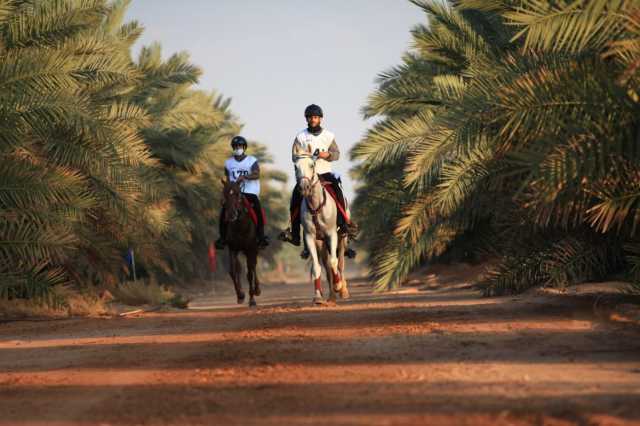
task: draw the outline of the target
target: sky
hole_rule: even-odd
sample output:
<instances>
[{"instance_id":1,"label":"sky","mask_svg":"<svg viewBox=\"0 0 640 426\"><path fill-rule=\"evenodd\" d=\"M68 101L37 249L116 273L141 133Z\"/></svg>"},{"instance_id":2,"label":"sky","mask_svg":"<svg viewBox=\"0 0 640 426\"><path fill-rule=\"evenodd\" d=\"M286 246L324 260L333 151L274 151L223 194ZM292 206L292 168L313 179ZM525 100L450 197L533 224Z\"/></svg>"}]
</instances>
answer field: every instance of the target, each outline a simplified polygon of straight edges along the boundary
<instances>
[{"instance_id":1,"label":"sky","mask_svg":"<svg viewBox=\"0 0 640 426\"><path fill-rule=\"evenodd\" d=\"M128 20L138 20L146 29L135 48L157 41L162 44L164 57L180 51L189 51L193 63L201 67L204 73L199 85L203 90L214 90L232 99L231 108L244 125L243 136L267 145L277 168L287 172L293 186L293 169L290 151L295 134L306 126L302 112L308 104L317 103L323 108L325 116L324 127L334 132L342 154L333 169L342 175L346 193L352 197L354 186L348 175L350 167L349 150L365 133L369 123L363 120L361 110L368 96L375 88L375 79L378 74L400 63L401 56L410 46L410 28L426 20L420 9L405 0L225 0L133 0L127 16Z\"/></svg>"}]
</instances>

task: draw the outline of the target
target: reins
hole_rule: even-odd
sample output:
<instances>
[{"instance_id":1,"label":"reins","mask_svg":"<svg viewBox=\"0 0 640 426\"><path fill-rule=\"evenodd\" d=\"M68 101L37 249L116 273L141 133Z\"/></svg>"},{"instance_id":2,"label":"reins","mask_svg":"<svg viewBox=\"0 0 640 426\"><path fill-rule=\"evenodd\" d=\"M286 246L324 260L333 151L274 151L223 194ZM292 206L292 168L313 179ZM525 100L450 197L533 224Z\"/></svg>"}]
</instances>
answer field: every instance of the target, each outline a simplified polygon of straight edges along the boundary
<instances>
[{"instance_id":1,"label":"reins","mask_svg":"<svg viewBox=\"0 0 640 426\"><path fill-rule=\"evenodd\" d=\"M326 205L327 197L326 191L323 184L322 186L322 194L323 196L322 201L318 207L314 209L309 199L309 197L305 196L304 197L308 210L313 217L315 222L317 216L322 209ZM321 182L317 174L312 177L316 179L311 179L306 177L302 177L301 180L307 179L307 180L311 181L310 187L313 189Z\"/></svg>"},{"instance_id":2,"label":"reins","mask_svg":"<svg viewBox=\"0 0 640 426\"><path fill-rule=\"evenodd\" d=\"M245 202L245 197L242 193L241 189L237 194L233 196L234 209L233 213L234 213L233 217L226 222L232 223L230 222L235 222L242 218L244 215L248 215L250 214L246 207ZM233 201L228 198L232 198L231 196L227 196L225 201Z\"/></svg>"}]
</instances>

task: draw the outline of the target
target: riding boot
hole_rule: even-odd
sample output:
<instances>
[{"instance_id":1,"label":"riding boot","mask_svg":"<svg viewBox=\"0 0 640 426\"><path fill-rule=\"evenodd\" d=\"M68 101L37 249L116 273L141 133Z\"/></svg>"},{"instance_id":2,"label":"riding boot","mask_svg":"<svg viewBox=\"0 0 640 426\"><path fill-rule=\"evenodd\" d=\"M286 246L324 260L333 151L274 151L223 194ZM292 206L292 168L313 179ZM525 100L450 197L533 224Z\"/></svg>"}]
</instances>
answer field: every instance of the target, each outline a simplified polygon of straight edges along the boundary
<instances>
[{"instance_id":1,"label":"riding boot","mask_svg":"<svg viewBox=\"0 0 640 426\"><path fill-rule=\"evenodd\" d=\"M346 233L348 236L350 241L357 241L358 234L359 232L359 228L357 224L352 220L350 222L346 223L345 228L346 226Z\"/></svg>"},{"instance_id":2,"label":"riding boot","mask_svg":"<svg viewBox=\"0 0 640 426\"><path fill-rule=\"evenodd\" d=\"M257 229L257 233L258 247L260 248L264 248L268 246L269 244L269 239L264 234L264 225L260 224Z\"/></svg>"},{"instance_id":3,"label":"riding boot","mask_svg":"<svg viewBox=\"0 0 640 426\"><path fill-rule=\"evenodd\" d=\"M351 229L354 229L350 225L340 213L339 213L337 222L339 229L339 234L343 236L347 235L347 245L353 238L351 235ZM354 259L357 254L355 250L349 247L345 247L345 255L347 258ZM356 228L355 228L357 233L357 226ZM350 223L353 224L353 222Z\"/></svg>"},{"instance_id":4,"label":"riding boot","mask_svg":"<svg viewBox=\"0 0 640 426\"><path fill-rule=\"evenodd\" d=\"M303 243L304 247L300 254L300 256L301 258L306 260L307 259L310 257L310 252L307 245L306 240L303 240Z\"/></svg>"},{"instance_id":5,"label":"riding boot","mask_svg":"<svg viewBox=\"0 0 640 426\"><path fill-rule=\"evenodd\" d=\"M264 219L261 204L258 197L254 196L255 197L251 197L251 203L257 217L257 225L256 234L259 248L264 248L268 246L269 242L268 238L264 235Z\"/></svg>"}]
</instances>

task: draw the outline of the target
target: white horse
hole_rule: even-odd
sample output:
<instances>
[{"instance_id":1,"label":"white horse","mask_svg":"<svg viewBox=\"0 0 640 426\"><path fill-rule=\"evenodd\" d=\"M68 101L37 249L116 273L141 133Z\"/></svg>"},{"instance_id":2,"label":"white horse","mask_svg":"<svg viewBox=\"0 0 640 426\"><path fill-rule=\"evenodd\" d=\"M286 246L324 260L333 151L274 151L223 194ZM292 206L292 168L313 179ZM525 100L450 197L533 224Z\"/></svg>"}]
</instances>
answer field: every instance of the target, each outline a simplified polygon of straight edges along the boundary
<instances>
[{"instance_id":1,"label":"white horse","mask_svg":"<svg viewBox=\"0 0 640 426\"><path fill-rule=\"evenodd\" d=\"M336 292L344 299L349 298L349 293L344 275L344 254L348 237L339 235L337 229L337 221L338 209L335 201L325 188L315 169L317 154L303 153L298 155L295 164L296 175L303 198L300 215L304 233L304 237L312 259L311 275L313 280L315 291L313 301L316 305L325 303L322 291L321 274L321 264L324 265L330 290L329 301L336 302Z\"/></svg>"}]
</instances>

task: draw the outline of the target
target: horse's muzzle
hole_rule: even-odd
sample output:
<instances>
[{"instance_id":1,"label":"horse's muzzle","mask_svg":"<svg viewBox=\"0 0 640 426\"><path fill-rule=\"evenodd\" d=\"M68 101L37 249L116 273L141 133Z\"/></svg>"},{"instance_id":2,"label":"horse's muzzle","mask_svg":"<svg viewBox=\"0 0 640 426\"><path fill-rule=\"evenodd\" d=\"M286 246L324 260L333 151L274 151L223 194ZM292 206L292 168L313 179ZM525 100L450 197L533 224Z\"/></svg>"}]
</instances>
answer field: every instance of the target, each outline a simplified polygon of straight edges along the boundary
<instances>
[{"instance_id":1,"label":"horse's muzzle","mask_svg":"<svg viewBox=\"0 0 640 426\"><path fill-rule=\"evenodd\" d=\"M300 188L300 192L303 196L304 197L308 197L311 195L313 187L310 180L305 178L301 180L299 184Z\"/></svg>"}]
</instances>

